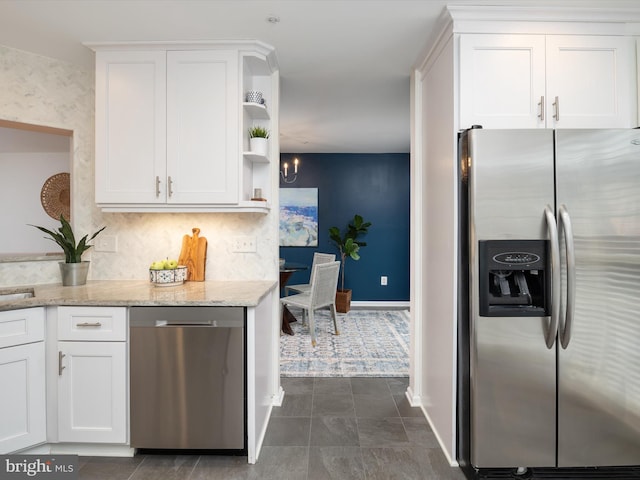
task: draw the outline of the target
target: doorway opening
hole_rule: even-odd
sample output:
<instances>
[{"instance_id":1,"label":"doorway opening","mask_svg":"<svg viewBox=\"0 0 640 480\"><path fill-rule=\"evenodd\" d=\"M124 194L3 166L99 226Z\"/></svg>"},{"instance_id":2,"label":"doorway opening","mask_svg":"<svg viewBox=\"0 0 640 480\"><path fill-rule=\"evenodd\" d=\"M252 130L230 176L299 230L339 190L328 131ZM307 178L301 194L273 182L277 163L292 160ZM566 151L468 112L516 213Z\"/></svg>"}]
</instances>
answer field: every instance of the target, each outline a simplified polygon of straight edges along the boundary
<instances>
[{"instance_id":1,"label":"doorway opening","mask_svg":"<svg viewBox=\"0 0 640 480\"><path fill-rule=\"evenodd\" d=\"M38 258L50 254L59 254L58 248L53 251L51 242L44 238L30 224L41 225L54 230L59 224L58 212L65 212L65 217L70 216L71 194L70 182L73 131L63 129L4 120L0 120L0 168L3 173L0 177L0 204L11 207L0 210L0 221L3 225L3 231L12 233L0 237L0 261L4 258L18 258L22 261Z\"/></svg>"}]
</instances>

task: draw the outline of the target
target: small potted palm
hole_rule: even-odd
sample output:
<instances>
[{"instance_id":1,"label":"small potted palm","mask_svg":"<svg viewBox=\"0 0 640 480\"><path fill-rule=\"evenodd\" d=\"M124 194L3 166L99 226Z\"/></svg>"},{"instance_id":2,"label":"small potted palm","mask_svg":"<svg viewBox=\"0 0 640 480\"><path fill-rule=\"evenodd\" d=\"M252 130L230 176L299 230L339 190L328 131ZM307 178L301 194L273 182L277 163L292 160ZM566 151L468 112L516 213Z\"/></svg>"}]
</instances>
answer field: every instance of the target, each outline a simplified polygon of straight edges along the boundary
<instances>
[{"instance_id":1,"label":"small potted palm","mask_svg":"<svg viewBox=\"0 0 640 480\"><path fill-rule=\"evenodd\" d=\"M341 313L347 313L350 309L350 305L352 293L352 289L345 289L344 285L346 260L350 258L356 261L360 259L359 249L367 244L357 238L366 234L372 222L364 222L363 217L356 214L353 219L349 223L346 232L342 235L340 229L334 226L329 229L329 235L331 240L339 249L341 264L341 275L340 280L341 288L337 290L336 297L336 310Z\"/></svg>"},{"instance_id":2,"label":"small potted palm","mask_svg":"<svg viewBox=\"0 0 640 480\"><path fill-rule=\"evenodd\" d=\"M249 138L250 148L250 152L258 155L267 156L268 146L267 142L270 135L270 131L261 126L256 125L249 129Z\"/></svg>"},{"instance_id":3,"label":"small potted palm","mask_svg":"<svg viewBox=\"0 0 640 480\"><path fill-rule=\"evenodd\" d=\"M82 254L92 246L88 242L92 240L101 232L106 228L106 226L94 233L89 239L87 234L76 244L75 237L71 226L62 214L60 220L61 225L56 232L40 226L30 225L49 235L49 239L55 242L63 249L65 256L65 262L60 262L60 267L63 286L85 285L89 266L89 261L82 261Z\"/></svg>"}]
</instances>

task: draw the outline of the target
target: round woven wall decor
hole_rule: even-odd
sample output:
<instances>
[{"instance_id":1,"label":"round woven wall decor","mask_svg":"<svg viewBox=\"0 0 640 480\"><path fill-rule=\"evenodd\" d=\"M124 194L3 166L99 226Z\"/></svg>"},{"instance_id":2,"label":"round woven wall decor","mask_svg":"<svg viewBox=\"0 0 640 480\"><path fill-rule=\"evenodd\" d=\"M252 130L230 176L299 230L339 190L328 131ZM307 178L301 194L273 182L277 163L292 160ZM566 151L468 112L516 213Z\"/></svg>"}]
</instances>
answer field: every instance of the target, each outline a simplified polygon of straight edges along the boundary
<instances>
[{"instance_id":1,"label":"round woven wall decor","mask_svg":"<svg viewBox=\"0 0 640 480\"><path fill-rule=\"evenodd\" d=\"M41 202L44 209L49 216L55 219L59 220L62 213L66 220L70 221L70 173L59 173L50 177L44 183L41 192Z\"/></svg>"}]
</instances>

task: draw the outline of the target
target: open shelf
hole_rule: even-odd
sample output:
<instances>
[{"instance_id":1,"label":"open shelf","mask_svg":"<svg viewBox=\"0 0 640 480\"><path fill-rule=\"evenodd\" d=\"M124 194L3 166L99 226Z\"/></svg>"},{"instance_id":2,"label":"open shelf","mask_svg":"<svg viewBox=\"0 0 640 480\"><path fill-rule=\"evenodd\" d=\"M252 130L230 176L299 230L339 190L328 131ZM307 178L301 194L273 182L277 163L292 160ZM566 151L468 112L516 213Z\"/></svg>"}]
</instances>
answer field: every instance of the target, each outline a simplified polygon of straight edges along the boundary
<instances>
[{"instance_id":1,"label":"open shelf","mask_svg":"<svg viewBox=\"0 0 640 480\"><path fill-rule=\"evenodd\" d=\"M252 118L258 120L266 120L270 119L269 113L265 105L249 102L244 102L243 107Z\"/></svg>"},{"instance_id":2,"label":"open shelf","mask_svg":"<svg viewBox=\"0 0 640 480\"><path fill-rule=\"evenodd\" d=\"M243 152L243 156L248 160L254 163L269 163L269 158L263 155L247 151Z\"/></svg>"}]
</instances>

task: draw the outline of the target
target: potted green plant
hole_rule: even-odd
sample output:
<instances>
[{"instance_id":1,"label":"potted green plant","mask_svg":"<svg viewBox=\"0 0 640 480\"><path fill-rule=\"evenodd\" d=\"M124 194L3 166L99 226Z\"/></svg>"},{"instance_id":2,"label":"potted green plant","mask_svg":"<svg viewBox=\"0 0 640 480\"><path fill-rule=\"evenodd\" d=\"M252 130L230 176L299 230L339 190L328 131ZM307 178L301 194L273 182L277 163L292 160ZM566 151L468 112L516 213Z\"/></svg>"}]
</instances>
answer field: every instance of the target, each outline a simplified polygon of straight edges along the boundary
<instances>
[{"instance_id":1,"label":"potted green plant","mask_svg":"<svg viewBox=\"0 0 640 480\"><path fill-rule=\"evenodd\" d=\"M356 214L348 225L344 235L342 235L340 229L334 226L329 229L329 235L330 239L339 249L341 265L341 288L337 290L336 297L336 311L343 313L347 313L350 309L350 305L352 292L351 289L345 289L344 283L346 260L350 258L356 261L360 259L360 248L366 246L366 243L357 239L367 233L369 228L373 224L364 221L362 216Z\"/></svg>"},{"instance_id":2,"label":"potted green plant","mask_svg":"<svg viewBox=\"0 0 640 480\"><path fill-rule=\"evenodd\" d=\"M61 225L56 232L40 226L30 225L49 235L49 239L55 242L63 249L65 256L65 262L59 262L62 278L63 286L85 285L89 266L89 261L82 261L82 254L92 246L88 242L92 240L101 232L106 228L106 226L94 233L89 239L87 234L77 243L71 226L62 214L60 220Z\"/></svg>"},{"instance_id":3,"label":"potted green plant","mask_svg":"<svg viewBox=\"0 0 640 480\"><path fill-rule=\"evenodd\" d=\"M267 141L271 133L264 127L256 125L249 129L249 134L250 152L256 154L266 156L268 150L267 145Z\"/></svg>"}]
</instances>

